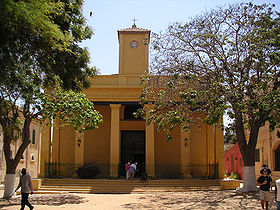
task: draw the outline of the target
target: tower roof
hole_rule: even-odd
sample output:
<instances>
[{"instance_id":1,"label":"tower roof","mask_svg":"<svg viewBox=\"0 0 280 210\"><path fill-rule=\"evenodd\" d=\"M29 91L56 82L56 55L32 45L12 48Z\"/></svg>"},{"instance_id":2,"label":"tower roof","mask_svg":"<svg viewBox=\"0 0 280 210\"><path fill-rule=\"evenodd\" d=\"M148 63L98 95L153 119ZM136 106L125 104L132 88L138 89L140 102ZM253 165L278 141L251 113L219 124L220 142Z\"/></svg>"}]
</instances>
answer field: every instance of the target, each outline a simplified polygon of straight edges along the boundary
<instances>
[{"instance_id":1,"label":"tower roof","mask_svg":"<svg viewBox=\"0 0 280 210\"><path fill-rule=\"evenodd\" d=\"M150 30L141 28L136 26L135 22L131 27L118 30L118 33L137 33L141 32L139 33L144 32L142 33L146 32L150 32Z\"/></svg>"},{"instance_id":2,"label":"tower roof","mask_svg":"<svg viewBox=\"0 0 280 210\"><path fill-rule=\"evenodd\" d=\"M136 26L135 22L131 27L118 30L117 33L118 31L118 37L119 39L119 34L132 33L139 33L137 34L141 33L145 34L146 32L148 35L148 39L150 39L150 36L151 30L141 28Z\"/></svg>"}]
</instances>

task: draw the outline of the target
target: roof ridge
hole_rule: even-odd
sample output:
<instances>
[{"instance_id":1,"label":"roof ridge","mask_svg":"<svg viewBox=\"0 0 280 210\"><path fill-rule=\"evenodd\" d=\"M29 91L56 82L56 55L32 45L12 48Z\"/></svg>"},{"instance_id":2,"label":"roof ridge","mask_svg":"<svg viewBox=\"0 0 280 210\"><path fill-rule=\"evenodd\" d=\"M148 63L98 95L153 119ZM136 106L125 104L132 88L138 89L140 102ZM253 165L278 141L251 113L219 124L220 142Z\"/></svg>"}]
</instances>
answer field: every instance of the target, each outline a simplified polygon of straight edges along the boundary
<instances>
[{"instance_id":1,"label":"roof ridge","mask_svg":"<svg viewBox=\"0 0 280 210\"><path fill-rule=\"evenodd\" d=\"M146 29L138 27L134 24L134 25L131 26L133 27L125 28L118 30L118 32L123 32L123 31L127 32L131 31L132 32L138 31L147 32L151 31L148 29Z\"/></svg>"}]
</instances>

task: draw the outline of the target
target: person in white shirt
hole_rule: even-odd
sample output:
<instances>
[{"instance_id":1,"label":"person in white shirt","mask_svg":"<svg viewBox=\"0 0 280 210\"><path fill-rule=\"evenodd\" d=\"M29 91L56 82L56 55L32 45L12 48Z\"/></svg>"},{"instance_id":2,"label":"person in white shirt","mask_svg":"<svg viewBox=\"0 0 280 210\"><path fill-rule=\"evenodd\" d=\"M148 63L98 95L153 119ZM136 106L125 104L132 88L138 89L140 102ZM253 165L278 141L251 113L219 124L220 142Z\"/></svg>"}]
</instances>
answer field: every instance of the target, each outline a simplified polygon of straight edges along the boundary
<instances>
[{"instance_id":1,"label":"person in white shirt","mask_svg":"<svg viewBox=\"0 0 280 210\"><path fill-rule=\"evenodd\" d=\"M275 182L275 198L277 205L277 210L280 210L280 179L277 179Z\"/></svg>"},{"instance_id":2,"label":"person in white shirt","mask_svg":"<svg viewBox=\"0 0 280 210\"><path fill-rule=\"evenodd\" d=\"M17 187L15 191L17 191L20 187L21 189L21 209L19 210L24 210L26 204L29 208L29 209L33 209L34 207L29 203L28 199L29 193L33 194L33 189L32 180L31 176L27 173L25 168L23 168L21 172L22 176L21 174L19 184Z\"/></svg>"},{"instance_id":3,"label":"person in white shirt","mask_svg":"<svg viewBox=\"0 0 280 210\"><path fill-rule=\"evenodd\" d=\"M130 166L129 172L131 180L132 179L134 179L134 174L135 176L137 165L136 167L137 163L133 162Z\"/></svg>"}]
</instances>

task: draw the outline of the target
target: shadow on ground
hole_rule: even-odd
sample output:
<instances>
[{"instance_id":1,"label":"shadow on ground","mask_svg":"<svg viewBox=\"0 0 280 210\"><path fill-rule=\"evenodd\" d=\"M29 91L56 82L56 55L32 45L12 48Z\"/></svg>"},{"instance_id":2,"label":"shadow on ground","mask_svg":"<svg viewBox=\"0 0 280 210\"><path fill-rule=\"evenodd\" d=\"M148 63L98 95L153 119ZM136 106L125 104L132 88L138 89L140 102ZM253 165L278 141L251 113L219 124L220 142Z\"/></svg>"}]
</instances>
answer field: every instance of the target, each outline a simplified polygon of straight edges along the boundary
<instances>
[{"instance_id":1,"label":"shadow on ground","mask_svg":"<svg viewBox=\"0 0 280 210\"><path fill-rule=\"evenodd\" d=\"M76 195L68 194L60 194L58 195L33 195L29 197L29 200L32 205L41 205L58 206L66 204L79 204L87 202L84 198ZM13 206L20 206L20 202L21 198L19 195L8 200L4 199L0 199L0 209L4 207Z\"/></svg>"},{"instance_id":2,"label":"shadow on ground","mask_svg":"<svg viewBox=\"0 0 280 210\"><path fill-rule=\"evenodd\" d=\"M259 201L259 192L245 193L240 193L232 190L230 191L191 191L183 193L174 193L170 192L166 193L153 193L148 196L146 195L139 198L140 199L145 200L145 202L129 203L122 206L123 208L132 209L256 209L256 207L260 206ZM274 196L272 196L272 200L274 200Z\"/></svg>"}]
</instances>

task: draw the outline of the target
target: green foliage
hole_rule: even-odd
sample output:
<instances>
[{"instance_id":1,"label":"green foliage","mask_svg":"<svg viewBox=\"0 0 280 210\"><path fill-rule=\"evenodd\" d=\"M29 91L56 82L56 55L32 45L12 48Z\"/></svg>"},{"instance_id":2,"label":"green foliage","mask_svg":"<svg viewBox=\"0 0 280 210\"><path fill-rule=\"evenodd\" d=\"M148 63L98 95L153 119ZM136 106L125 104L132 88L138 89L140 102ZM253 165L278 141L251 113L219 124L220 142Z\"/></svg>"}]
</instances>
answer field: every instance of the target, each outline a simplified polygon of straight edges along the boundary
<instances>
[{"instance_id":1,"label":"green foliage","mask_svg":"<svg viewBox=\"0 0 280 210\"><path fill-rule=\"evenodd\" d=\"M224 142L225 144L229 144L234 145L237 141L235 127L234 123L231 124L229 124L226 128L225 126L224 138Z\"/></svg>"},{"instance_id":2,"label":"green foliage","mask_svg":"<svg viewBox=\"0 0 280 210\"><path fill-rule=\"evenodd\" d=\"M71 90L67 91L62 91L59 89L55 89L54 94L40 94L41 99L39 100L43 102L40 107L38 107L41 113L42 117L50 119L55 121L56 118L60 119L63 122L61 126L72 125L77 131L78 129L80 133L90 129L98 128L98 125L103 122L102 119L102 115L98 114L100 113L94 109L93 103L89 101L83 93L76 93Z\"/></svg>"},{"instance_id":3,"label":"green foliage","mask_svg":"<svg viewBox=\"0 0 280 210\"><path fill-rule=\"evenodd\" d=\"M72 1L68 0L59 1L53 0L38 1L14 0L2 0L0 3L0 14L1 14L0 25L0 124L3 130L4 136L4 149L8 171L13 174L16 167L25 149L30 142L29 129L31 123L33 119L41 120L50 119L52 120L58 117L64 121L65 125L71 124L76 129L82 132L88 129L96 128L102 121L102 117L94 108L93 104L82 93L82 89L90 86L89 78L98 75L96 69L88 66L89 60L89 53L87 49L79 46L80 42L91 37L93 33L82 14L83 0ZM16 154L12 155L10 149L10 142L19 138L21 136L23 141Z\"/></svg>"},{"instance_id":4,"label":"green foliage","mask_svg":"<svg viewBox=\"0 0 280 210\"><path fill-rule=\"evenodd\" d=\"M25 87L25 82L25 78L31 78L26 83L30 83L36 85L44 85L45 88L55 84L58 78L62 87L66 89L74 89L78 91L85 87L89 87L88 76L96 75L96 68L88 68L89 58L89 54L86 48L79 47L78 43L85 39L90 38L92 34L91 29L85 24L85 20L81 12L82 1L54 1L50 0L44 1L19 1L5 0L0 2L0 10L3 17L0 21L0 73L3 75L0 79L1 84L12 90L14 86Z\"/></svg>"},{"instance_id":5,"label":"green foliage","mask_svg":"<svg viewBox=\"0 0 280 210\"><path fill-rule=\"evenodd\" d=\"M238 174L236 174L232 171L229 177L227 178L232 179L240 180L240 175Z\"/></svg>"},{"instance_id":6,"label":"green foliage","mask_svg":"<svg viewBox=\"0 0 280 210\"><path fill-rule=\"evenodd\" d=\"M280 107L279 74L279 59L280 41L279 37L280 23L280 14L274 11L274 5L255 5L251 3L243 3L223 7L219 7L214 10L207 11L185 23L176 22L170 25L166 31L159 34L154 34L152 40L153 45L151 71L149 75L144 78L144 88L141 97L142 104L152 104L146 107L146 119L150 122L154 122L158 129L166 129L170 140L170 131L176 125L182 124L184 129L188 131L190 123L197 124L199 118L209 125L224 127L221 121L223 116L227 111L230 118L234 120L234 128L242 155L248 154L247 149L255 148L258 130L268 120L274 123L276 129L280 121L279 113ZM243 157L246 165L254 165L254 159ZM246 140L246 128L251 136Z\"/></svg>"},{"instance_id":7,"label":"green foliage","mask_svg":"<svg viewBox=\"0 0 280 210\"><path fill-rule=\"evenodd\" d=\"M94 163L87 163L82 166L78 168L76 172L79 177L79 178L84 179L92 179L96 177L100 172L100 170L98 166Z\"/></svg>"}]
</instances>

